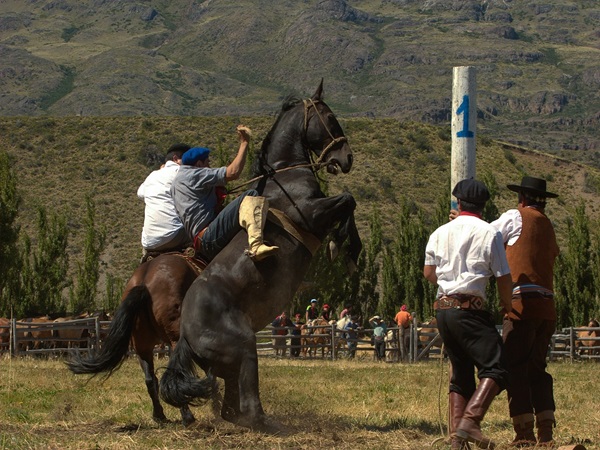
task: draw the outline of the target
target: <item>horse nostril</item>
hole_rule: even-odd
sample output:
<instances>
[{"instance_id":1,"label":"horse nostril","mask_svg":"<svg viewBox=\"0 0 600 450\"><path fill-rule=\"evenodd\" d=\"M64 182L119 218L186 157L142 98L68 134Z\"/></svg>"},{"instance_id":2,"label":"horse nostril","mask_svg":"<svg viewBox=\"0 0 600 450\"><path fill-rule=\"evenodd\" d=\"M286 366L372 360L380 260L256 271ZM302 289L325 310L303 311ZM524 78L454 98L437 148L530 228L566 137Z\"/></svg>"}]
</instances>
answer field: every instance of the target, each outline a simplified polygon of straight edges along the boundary
<instances>
[{"instance_id":1,"label":"horse nostril","mask_svg":"<svg viewBox=\"0 0 600 450\"><path fill-rule=\"evenodd\" d=\"M354 155L350 154L348 156L348 162L351 166L353 163L353 156Z\"/></svg>"}]
</instances>

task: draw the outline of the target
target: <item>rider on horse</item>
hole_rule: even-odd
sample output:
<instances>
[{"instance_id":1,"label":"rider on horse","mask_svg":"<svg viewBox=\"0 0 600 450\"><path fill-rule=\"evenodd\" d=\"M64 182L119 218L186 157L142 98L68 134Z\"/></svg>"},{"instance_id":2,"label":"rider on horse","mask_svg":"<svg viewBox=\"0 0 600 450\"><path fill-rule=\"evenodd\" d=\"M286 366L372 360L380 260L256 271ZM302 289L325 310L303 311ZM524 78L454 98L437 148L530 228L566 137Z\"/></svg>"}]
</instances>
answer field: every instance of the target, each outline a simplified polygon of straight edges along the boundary
<instances>
[{"instance_id":1,"label":"rider on horse","mask_svg":"<svg viewBox=\"0 0 600 450\"><path fill-rule=\"evenodd\" d=\"M137 196L145 202L144 222L141 237L143 250L142 263L152 253L160 253L175 250L180 250L192 244L177 212L170 192L172 183L180 167L182 155L191 147L185 144L176 144L170 147L165 158L165 162L161 168L150 173L143 183L138 187Z\"/></svg>"},{"instance_id":2,"label":"rider on horse","mask_svg":"<svg viewBox=\"0 0 600 450\"><path fill-rule=\"evenodd\" d=\"M248 190L231 202L220 212L216 211L217 201L216 189L225 186L227 182L239 179L245 164L251 130L243 126L237 126L237 132L241 143L237 155L229 165L218 168L210 168L209 148L195 147L189 150L183 155L181 168L172 184L171 191L177 211L194 245L194 249L210 260L225 247L242 228L247 229L249 248L246 252L254 261L259 261L277 252L278 247L265 245L263 241L263 230L267 219L268 203L266 198L258 195L257 190Z\"/></svg>"}]
</instances>

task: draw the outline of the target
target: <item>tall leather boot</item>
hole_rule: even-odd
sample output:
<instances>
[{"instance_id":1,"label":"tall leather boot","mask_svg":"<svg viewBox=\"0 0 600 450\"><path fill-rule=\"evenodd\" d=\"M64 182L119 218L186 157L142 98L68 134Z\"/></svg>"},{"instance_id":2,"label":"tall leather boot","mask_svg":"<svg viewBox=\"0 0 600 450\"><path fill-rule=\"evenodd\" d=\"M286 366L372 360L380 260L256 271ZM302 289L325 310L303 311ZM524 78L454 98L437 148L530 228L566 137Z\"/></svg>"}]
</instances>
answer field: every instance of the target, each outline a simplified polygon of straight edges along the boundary
<instances>
[{"instance_id":1,"label":"tall leather boot","mask_svg":"<svg viewBox=\"0 0 600 450\"><path fill-rule=\"evenodd\" d=\"M513 427L516 434L514 439L510 445L514 447L528 447L536 445L536 438L533 430L534 426L534 415L531 413L527 413L512 417Z\"/></svg>"},{"instance_id":2,"label":"tall leather boot","mask_svg":"<svg viewBox=\"0 0 600 450\"><path fill-rule=\"evenodd\" d=\"M554 411L550 410L546 410L536 414L536 423L538 443L541 444L552 445L553 441L553 429L555 425L555 420Z\"/></svg>"},{"instance_id":3,"label":"tall leather boot","mask_svg":"<svg viewBox=\"0 0 600 450\"><path fill-rule=\"evenodd\" d=\"M276 253L280 248L276 246L268 246L263 243L263 231L266 223L268 210L268 201L265 197L257 196L247 196L241 201L239 212L239 222L241 226L247 230L248 235L249 249L245 252L255 261L259 261Z\"/></svg>"},{"instance_id":4,"label":"tall leather boot","mask_svg":"<svg viewBox=\"0 0 600 450\"><path fill-rule=\"evenodd\" d=\"M482 435L480 427L480 423L488 410L494 398L500 391L498 384L492 378L483 378L480 382L476 390L466 406L463 416L456 431L456 435L464 441L475 443L479 448L488 449L492 449L496 446L491 440Z\"/></svg>"},{"instance_id":5,"label":"tall leather boot","mask_svg":"<svg viewBox=\"0 0 600 450\"><path fill-rule=\"evenodd\" d=\"M456 430L462 417L467 404L467 399L458 393L456 392L449 392L449 441L452 450L460 450L464 448L464 442L456 436Z\"/></svg>"}]
</instances>

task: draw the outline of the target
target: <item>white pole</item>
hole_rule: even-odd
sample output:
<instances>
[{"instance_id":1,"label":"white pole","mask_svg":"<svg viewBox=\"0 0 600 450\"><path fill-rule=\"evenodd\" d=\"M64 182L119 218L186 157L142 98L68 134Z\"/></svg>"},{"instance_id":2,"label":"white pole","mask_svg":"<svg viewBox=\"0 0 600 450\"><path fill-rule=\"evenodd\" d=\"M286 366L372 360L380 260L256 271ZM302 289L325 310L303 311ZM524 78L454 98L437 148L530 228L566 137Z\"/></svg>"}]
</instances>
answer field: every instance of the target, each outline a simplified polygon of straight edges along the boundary
<instances>
[{"instance_id":1,"label":"white pole","mask_svg":"<svg viewBox=\"0 0 600 450\"><path fill-rule=\"evenodd\" d=\"M460 180L475 177L476 122L477 117L476 98L476 72L474 67L462 66L453 68L453 87L451 127L452 137L451 162L451 191ZM456 200L452 195L451 202L451 209L458 209Z\"/></svg>"}]
</instances>

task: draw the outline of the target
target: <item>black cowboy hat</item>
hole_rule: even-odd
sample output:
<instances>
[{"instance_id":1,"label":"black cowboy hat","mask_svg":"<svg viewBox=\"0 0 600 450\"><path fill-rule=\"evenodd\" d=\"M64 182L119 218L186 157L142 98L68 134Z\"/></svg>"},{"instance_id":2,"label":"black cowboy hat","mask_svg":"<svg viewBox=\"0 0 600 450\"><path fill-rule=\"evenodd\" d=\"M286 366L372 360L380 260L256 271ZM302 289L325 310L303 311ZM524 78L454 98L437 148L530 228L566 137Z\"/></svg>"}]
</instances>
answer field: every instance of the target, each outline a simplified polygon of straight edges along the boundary
<instances>
[{"instance_id":1,"label":"black cowboy hat","mask_svg":"<svg viewBox=\"0 0 600 450\"><path fill-rule=\"evenodd\" d=\"M521 181L521 185L515 185L511 184L507 185L507 188L515 192L523 192L523 193L538 197L554 198L558 197L558 194L551 193L546 191L546 180L539 178L524 176Z\"/></svg>"}]
</instances>

